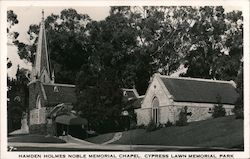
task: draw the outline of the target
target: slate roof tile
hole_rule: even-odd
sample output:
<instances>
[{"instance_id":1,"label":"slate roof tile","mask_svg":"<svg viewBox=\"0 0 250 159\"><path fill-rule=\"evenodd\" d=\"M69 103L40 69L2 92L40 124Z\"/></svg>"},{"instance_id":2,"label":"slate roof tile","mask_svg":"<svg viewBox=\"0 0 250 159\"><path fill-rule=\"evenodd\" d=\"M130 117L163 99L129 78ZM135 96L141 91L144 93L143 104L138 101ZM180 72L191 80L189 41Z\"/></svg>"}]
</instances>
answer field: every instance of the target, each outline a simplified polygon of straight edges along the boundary
<instances>
[{"instance_id":1,"label":"slate roof tile","mask_svg":"<svg viewBox=\"0 0 250 159\"><path fill-rule=\"evenodd\" d=\"M75 103L76 101L75 87L74 86L70 86L57 84L43 84L44 89L46 94L48 103L51 104L68 103ZM54 88L57 87L57 90Z\"/></svg>"},{"instance_id":2,"label":"slate roof tile","mask_svg":"<svg viewBox=\"0 0 250 159\"><path fill-rule=\"evenodd\" d=\"M178 78L171 78L161 77L161 79L167 89L173 97L173 100L179 102L188 102L209 103L218 103L218 96L222 97L221 98L221 103L226 104L234 104L236 101L238 97L238 93L236 91L235 87L230 82L226 81L203 80L192 79Z\"/></svg>"}]
</instances>

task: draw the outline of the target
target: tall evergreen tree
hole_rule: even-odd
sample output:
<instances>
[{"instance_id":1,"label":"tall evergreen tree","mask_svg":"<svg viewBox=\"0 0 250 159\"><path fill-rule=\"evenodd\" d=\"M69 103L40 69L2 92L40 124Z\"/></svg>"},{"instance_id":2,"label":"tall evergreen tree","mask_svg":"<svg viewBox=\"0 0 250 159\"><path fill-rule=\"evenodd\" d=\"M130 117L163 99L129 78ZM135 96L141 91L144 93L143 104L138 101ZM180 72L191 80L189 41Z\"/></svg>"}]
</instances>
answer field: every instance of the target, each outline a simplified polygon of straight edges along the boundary
<instances>
[{"instance_id":1,"label":"tall evergreen tree","mask_svg":"<svg viewBox=\"0 0 250 159\"><path fill-rule=\"evenodd\" d=\"M27 113L28 109L28 102L29 94L27 85L29 81L27 77L27 74L30 72L26 69L22 68L20 69L18 65L18 67L15 80L14 78L10 79L9 76L7 82L8 87L7 96L7 110L8 128L8 132L22 128L21 127L21 121L23 113Z\"/></svg>"},{"instance_id":2,"label":"tall evergreen tree","mask_svg":"<svg viewBox=\"0 0 250 159\"><path fill-rule=\"evenodd\" d=\"M86 44L87 40L86 41L87 33L86 26L91 20L88 15L84 14L79 14L76 10L72 9L66 9L61 11L59 15L52 14L46 18L45 23L46 31L48 46L48 50L52 65L55 71L56 82L65 83L70 83L74 84L75 82L76 73L78 72L82 64L86 63L88 58L88 45ZM19 41L15 41L15 44L18 48L18 53L20 58L28 62L33 63L35 55L38 38L39 26L35 24L31 24L29 28L28 32L30 39L31 44L27 44Z\"/></svg>"}]
</instances>

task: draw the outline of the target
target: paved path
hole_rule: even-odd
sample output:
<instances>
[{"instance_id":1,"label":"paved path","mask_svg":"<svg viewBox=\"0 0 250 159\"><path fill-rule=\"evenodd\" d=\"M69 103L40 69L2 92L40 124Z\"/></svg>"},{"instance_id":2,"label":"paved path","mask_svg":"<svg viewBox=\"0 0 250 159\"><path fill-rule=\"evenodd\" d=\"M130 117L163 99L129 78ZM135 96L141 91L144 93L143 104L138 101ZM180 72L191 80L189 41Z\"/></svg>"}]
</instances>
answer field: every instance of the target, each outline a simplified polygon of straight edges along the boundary
<instances>
[{"instance_id":1,"label":"paved path","mask_svg":"<svg viewBox=\"0 0 250 159\"><path fill-rule=\"evenodd\" d=\"M60 138L67 142L67 143L71 143L82 144L86 145L95 144L84 140L83 140L73 137L70 135L67 136L62 136L58 137Z\"/></svg>"},{"instance_id":2,"label":"paved path","mask_svg":"<svg viewBox=\"0 0 250 159\"><path fill-rule=\"evenodd\" d=\"M101 144L103 144L104 145L112 143L118 140L122 137L122 132L119 132L115 133L112 139Z\"/></svg>"}]
</instances>

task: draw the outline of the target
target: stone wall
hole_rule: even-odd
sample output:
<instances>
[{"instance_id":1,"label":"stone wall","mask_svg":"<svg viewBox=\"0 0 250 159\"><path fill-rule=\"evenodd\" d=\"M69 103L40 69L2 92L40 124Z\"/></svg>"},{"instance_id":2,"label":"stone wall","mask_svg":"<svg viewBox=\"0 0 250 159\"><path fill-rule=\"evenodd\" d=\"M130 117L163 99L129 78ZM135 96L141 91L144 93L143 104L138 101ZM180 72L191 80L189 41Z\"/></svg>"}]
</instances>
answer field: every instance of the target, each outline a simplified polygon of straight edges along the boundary
<instances>
[{"instance_id":1,"label":"stone wall","mask_svg":"<svg viewBox=\"0 0 250 159\"><path fill-rule=\"evenodd\" d=\"M46 100L44 99L43 90L42 92L41 82L39 81L38 81L31 83L29 86L29 108L30 110L36 107L36 102L38 95L41 97L41 105L44 106L46 105Z\"/></svg>"},{"instance_id":2,"label":"stone wall","mask_svg":"<svg viewBox=\"0 0 250 159\"><path fill-rule=\"evenodd\" d=\"M34 123L31 123L29 127L30 131L30 133L35 134L48 134L52 136L54 136L56 133L55 126L56 126L54 122L52 122L52 119L50 119L46 118L47 114L48 114L48 110L44 107L39 111L43 114L38 117L40 117L39 121L37 121L38 119L39 118L33 119L30 120ZM31 115L32 113L34 111L31 111Z\"/></svg>"},{"instance_id":3,"label":"stone wall","mask_svg":"<svg viewBox=\"0 0 250 159\"><path fill-rule=\"evenodd\" d=\"M187 111L188 113L192 113L192 115L191 116L187 116L188 122L199 121L208 119L212 118L212 113L210 109L209 111L209 107L199 107L195 106L191 107L192 106L187 106ZM185 106L184 105L182 106L177 106L176 113L176 122L179 118L179 115L182 109L184 109Z\"/></svg>"},{"instance_id":4,"label":"stone wall","mask_svg":"<svg viewBox=\"0 0 250 159\"><path fill-rule=\"evenodd\" d=\"M171 96L166 89L164 90L165 87L161 80L160 80L158 76L155 76L152 81L148 88L144 98L142 102L141 108L143 109L146 108L151 108L152 106L152 102L155 96L156 97L157 97L159 101L159 106L170 105L172 104Z\"/></svg>"},{"instance_id":5,"label":"stone wall","mask_svg":"<svg viewBox=\"0 0 250 159\"><path fill-rule=\"evenodd\" d=\"M47 134L47 125L45 124L34 124L29 126L29 130L30 134Z\"/></svg>"},{"instance_id":6,"label":"stone wall","mask_svg":"<svg viewBox=\"0 0 250 159\"><path fill-rule=\"evenodd\" d=\"M205 120L212 118L212 114L213 104L207 104L207 107L199 107L199 104L195 105L197 103L193 103L193 106L187 106L187 112L191 112L193 114L192 115L187 117L189 123L190 122ZM177 123L175 122L179 119L179 115L181 111L186 105L180 105L176 106L161 106L159 110L159 121L161 124L165 124L169 121L172 123ZM151 108L148 108L144 109L139 109L135 110L135 111L137 115L137 125L142 125L140 124L147 125L152 117L152 110ZM226 111L226 116L231 115L233 115L232 108L233 110L233 106L228 105L224 106L224 107Z\"/></svg>"},{"instance_id":7,"label":"stone wall","mask_svg":"<svg viewBox=\"0 0 250 159\"><path fill-rule=\"evenodd\" d=\"M211 118L212 118L212 112L215 104L205 103L200 103L182 102L174 102L175 105L177 109L176 110L176 114L178 115L182 109L186 106L187 106L187 112L191 112L193 114L190 116L188 116L188 122L190 122L204 120ZM226 116L229 115L233 115L233 111L234 105L230 105L224 104L223 107L224 107L226 112ZM176 119L178 119L178 116L176 116Z\"/></svg>"},{"instance_id":8,"label":"stone wall","mask_svg":"<svg viewBox=\"0 0 250 159\"><path fill-rule=\"evenodd\" d=\"M37 124L44 124L46 123L46 119L47 113L46 107L43 107L39 109L33 108L35 109L30 110L30 125Z\"/></svg>"},{"instance_id":9,"label":"stone wall","mask_svg":"<svg viewBox=\"0 0 250 159\"><path fill-rule=\"evenodd\" d=\"M137 125L146 125L150 122L151 118L151 114L152 110L150 108L146 108L144 109L136 109L135 112L137 115Z\"/></svg>"},{"instance_id":10,"label":"stone wall","mask_svg":"<svg viewBox=\"0 0 250 159\"><path fill-rule=\"evenodd\" d=\"M48 112L47 107L45 107L47 103L46 98L44 95L42 84L40 81L35 81L29 85L29 113L28 118L29 132L33 134L47 134L46 116ZM40 109L36 108L36 103L38 95L39 97L40 95L41 107Z\"/></svg>"},{"instance_id":11,"label":"stone wall","mask_svg":"<svg viewBox=\"0 0 250 159\"><path fill-rule=\"evenodd\" d=\"M194 104L194 106L187 106L187 112L191 112L192 114L192 115L187 117L188 121L189 122L205 120L212 118L212 114L213 108L210 104L206 104L209 106L205 107L201 107L197 106ZM233 115L232 108L233 110L233 105L231 108L229 107L226 108L224 107L226 111L226 116L231 115ZM183 109L185 105L181 106L183 107L177 107L177 110L179 110L175 113L179 114L181 109ZM179 118L178 116L177 119Z\"/></svg>"},{"instance_id":12,"label":"stone wall","mask_svg":"<svg viewBox=\"0 0 250 159\"><path fill-rule=\"evenodd\" d=\"M142 124L147 125L151 119L152 117L152 104L153 100L155 97L158 98L159 102L159 110L158 108L159 116L158 115L160 124L161 123L165 123L168 121L174 122L174 118L173 113L174 115L174 110L170 107L166 107L167 105L171 105L173 101L170 94L167 90L164 85L160 79L160 77L156 74L153 78L152 82L151 83L148 88L144 98L142 102L141 108L136 110L137 118L137 124L140 125Z\"/></svg>"},{"instance_id":13,"label":"stone wall","mask_svg":"<svg viewBox=\"0 0 250 159\"><path fill-rule=\"evenodd\" d=\"M168 122L169 120L171 123L175 123L175 113L176 111L174 107L167 106L163 107L164 106L160 107L159 111L160 117L159 122L160 120L160 123L164 124Z\"/></svg>"}]
</instances>

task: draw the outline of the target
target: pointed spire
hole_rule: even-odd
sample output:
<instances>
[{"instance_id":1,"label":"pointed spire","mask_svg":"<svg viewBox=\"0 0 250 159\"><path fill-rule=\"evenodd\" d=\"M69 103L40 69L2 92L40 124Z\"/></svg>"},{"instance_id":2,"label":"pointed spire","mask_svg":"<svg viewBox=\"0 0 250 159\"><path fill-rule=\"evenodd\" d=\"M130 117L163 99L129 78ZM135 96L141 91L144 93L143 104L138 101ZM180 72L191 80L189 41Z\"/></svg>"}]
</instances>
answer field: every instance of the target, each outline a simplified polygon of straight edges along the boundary
<instances>
[{"instance_id":1,"label":"pointed spire","mask_svg":"<svg viewBox=\"0 0 250 159\"><path fill-rule=\"evenodd\" d=\"M40 28L38 38L37 48L36 53L34 66L33 73L33 80L39 79L40 80L43 78L42 81L48 83L50 82L51 78L50 73L51 75L50 68L48 53L47 48L46 34L45 29L44 14L44 10L42 10L42 20L40 24ZM42 77L40 76L44 76Z\"/></svg>"},{"instance_id":2,"label":"pointed spire","mask_svg":"<svg viewBox=\"0 0 250 159\"><path fill-rule=\"evenodd\" d=\"M44 9L42 9L42 21L44 21Z\"/></svg>"},{"instance_id":3,"label":"pointed spire","mask_svg":"<svg viewBox=\"0 0 250 159\"><path fill-rule=\"evenodd\" d=\"M18 63L17 67L16 76L17 81L19 81L20 77L20 65Z\"/></svg>"}]
</instances>

